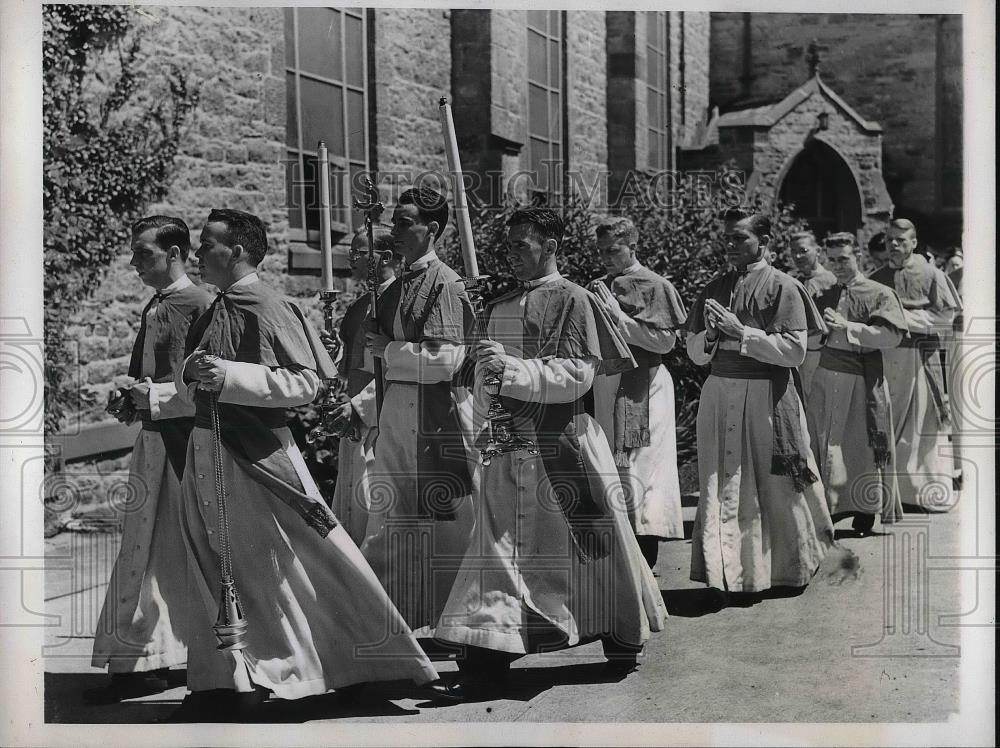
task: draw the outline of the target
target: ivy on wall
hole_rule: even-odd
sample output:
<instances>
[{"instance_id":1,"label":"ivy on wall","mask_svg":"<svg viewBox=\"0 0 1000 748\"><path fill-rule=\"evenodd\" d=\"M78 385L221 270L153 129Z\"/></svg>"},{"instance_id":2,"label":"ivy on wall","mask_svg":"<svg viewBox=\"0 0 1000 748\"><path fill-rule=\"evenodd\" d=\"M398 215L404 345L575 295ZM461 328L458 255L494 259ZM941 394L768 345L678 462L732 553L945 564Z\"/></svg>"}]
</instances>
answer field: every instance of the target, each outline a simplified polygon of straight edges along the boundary
<instances>
[{"instance_id":1,"label":"ivy on wall","mask_svg":"<svg viewBox=\"0 0 1000 748\"><path fill-rule=\"evenodd\" d=\"M44 5L43 10L43 145L45 408L46 434L58 432L67 414L80 408L83 395L75 376L76 354L65 330L81 302L92 295L116 255L128 246L130 226L147 206L166 197L175 156L198 102L198 94L181 70L171 67L155 69L142 56L144 34L134 7L90 5Z\"/></svg>"}]
</instances>

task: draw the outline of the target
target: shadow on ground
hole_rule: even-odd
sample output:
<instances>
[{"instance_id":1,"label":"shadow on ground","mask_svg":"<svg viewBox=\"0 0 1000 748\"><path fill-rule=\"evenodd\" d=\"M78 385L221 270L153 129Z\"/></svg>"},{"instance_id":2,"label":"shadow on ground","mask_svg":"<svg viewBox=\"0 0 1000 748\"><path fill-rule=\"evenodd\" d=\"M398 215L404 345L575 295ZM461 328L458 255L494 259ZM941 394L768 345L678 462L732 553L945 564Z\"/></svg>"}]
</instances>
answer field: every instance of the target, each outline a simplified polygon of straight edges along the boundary
<instances>
[{"instance_id":1,"label":"shadow on ground","mask_svg":"<svg viewBox=\"0 0 1000 748\"><path fill-rule=\"evenodd\" d=\"M490 701L498 699L529 702L541 694L556 686L604 684L622 682L626 675L609 673L604 662L559 666L512 668L507 682L498 692L468 699L465 703L473 703ZM436 701L427 701L416 705L421 708L449 706L450 702Z\"/></svg>"},{"instance_id":2,"label":"shadow on ground","mask_svg":"<svg viewBox=\"0 0 1000 748\"><path fill-rule=\"evenodd\" d=\"M45 673L45 720L49 723L71 722L79 724L172 722L185 694L184 684L185 670L172 671L171 691L154 696L111 704L94 705L85 703L83 693L89 689L99 688L107 684L107 675L101 674ZM254 710L252 718L244 721L266 723L301 723L313 720L414 715L418 711L400 707L389 701L390 693L392 698L420 696L411 683L381 684L366 687L361 697L344 704L335 692L291 701L272 698Z\"/></svg>"}]
</instances>

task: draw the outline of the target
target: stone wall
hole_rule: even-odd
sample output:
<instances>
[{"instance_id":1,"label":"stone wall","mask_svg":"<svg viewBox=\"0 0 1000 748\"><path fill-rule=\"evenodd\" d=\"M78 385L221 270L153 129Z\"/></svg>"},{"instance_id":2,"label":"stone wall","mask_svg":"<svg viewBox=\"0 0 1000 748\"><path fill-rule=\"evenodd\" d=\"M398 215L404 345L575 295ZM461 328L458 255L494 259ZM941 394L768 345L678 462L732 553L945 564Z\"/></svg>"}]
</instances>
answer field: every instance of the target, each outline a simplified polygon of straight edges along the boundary
<instances>
[{"instance_id":1,"label":"stone wall","mask_svg":"<svg viewBox=\"0 0 1000 748\"><path fill-rule=\"evenodd\" d=\"M424 171L444 172L447 168L438 110L439 97L451 95L451 10L437 8L400 10L391 8L379 8L374 11L375 59L375 116L377 151L373 167L381 172L399 172L416 175Z\"/></svg>"},{"instance_id":2,"label":"stone wall","mask_svg":"<svg viewBox=\"0 0 1000 748\"><path fill-rule=\"evenodd\" d=\"M261 271L273 284L284 285L288 227L282 171L285 133L284 44L282 10L269 8L155 7L144 8L136 19L146 33L141 59L151 71L177 64L201 90L201 98L190 129L182 142L169 192L161 203L150 206L148 212L178 215L187 221L195 238L212 207L230 207L254 212L269 224L270 250ZM131 346L138 327L139 311L152 292L141 284L128 264L130 254L125 246L92 299L82 304L69 335L78 342L80 386L97 396L97 405L80 413L82 424L106 419L102 409L109 389L125 378Z\"/></svg>"},{"instance_id":3,"label":"stone wall","mask_svg":"<svg viewBox=\"0 0 1000 748\"><path fill-rule=\"evenodd\" d=\"M568 11L566 20L567 46L567 100L569 135L568 169L571 175L571 189L589 199L595 208L605 207L607 198L604 183L608 159L607 136L607 70L605 13L596 11Z\"/></svg>"},{"instance_id":4,"label":"stone wall","mask_svg":"<svg viewBox=\"0 0 1000 748\"><path fill-rule=\"evenodd\" d=\"M706 12L672 12L673 17L683 15L684 45L684 76L673 79L684 89L683 127L680 125L679 118L675 117L681 137L680 142L686 142L692 135L699 124L707 120L709 100L711 14ZM675 90L677 105L673 110L680 113L679 91ZM675 19L671 26L680 26ZM679 57L680 51L679 47L676 53Z\"/></svg>"},{"instance_id":5,"label":"stone wall","mask_svg":"<svg viewBox=\"0 0 1000 748\"><path fill-rule=\"evenodd\" d=\"M756 183L755 188L773 197L786 168L811 135L834 149L844 160L853 173L856 184L847 185L851 190L860 190L861 211L859 237L863 244L873 234L884 229L888 216L888 204L884 201L885 189L881 176L881 139L864 132L857 123L820 95L815 94L770 128L763 142L757 144L754 150L753 170L761 177ZM821 110L829 113L829 129L821 133L814 133L815 122Z\"/></svg>"},{"instance_id":6,"label":"stone wall","mask_svg":"<svg viewBox=\"0 0 1000 748\"><path fill-rule=\"evenodd\" d=\"M955 184L954 166L961 163L961 122L938 116L937 107L946 104L951 111L961 111L961 19L934 15L711 13L711 46L710 103L725 110L744 100L779 100L807 79L808 69L803 55L812 38L819 39L823 80L864 117L884 127L884 177L898 214L930 215L940 210L939 185L944 168L950 169L951 184ZM938 79L947 82L942 90L937 85ZM748 51L744 37L751 39Z\"/></svg>"}]
</instances>

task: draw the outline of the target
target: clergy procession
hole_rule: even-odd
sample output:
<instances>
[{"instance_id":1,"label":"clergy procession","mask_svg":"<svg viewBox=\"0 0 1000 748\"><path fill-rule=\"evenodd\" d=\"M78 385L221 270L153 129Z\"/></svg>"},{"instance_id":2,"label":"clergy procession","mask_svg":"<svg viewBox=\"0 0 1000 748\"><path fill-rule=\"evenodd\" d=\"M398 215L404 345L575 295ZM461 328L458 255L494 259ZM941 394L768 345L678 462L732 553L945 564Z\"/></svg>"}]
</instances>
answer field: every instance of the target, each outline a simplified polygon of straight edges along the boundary
<instances>
[{"instance_id":1,"label":"clergy procession","mask_svg":"<svg viewBox=\"0 0 1000 748\"><path fill-rule=\"evenodd\" d=\"M735 207L719 217L726 267L704 287L689 310L670 281L639 262L640 230L624 215L594 216L593 249L607 271L584 287L561 275L566 227L557 209L521 206L509 215L503 246L474 247L462 187L451 198L420 185L399 194L384 224L377 192L360 205L366 220L349 245L353 279L368 289L322 331L257 273L268 246L267 226L255 215L222 207L205 216L149 216L132 225L131 264L153 294L140 317L128 372L133 381L108 406L120 421L142 421L129 470L149 499L127 518L91 661L110 674L107 684L86 694L90 703L111 703L167 689L167 670L186 665L187 691L178 720L251 720L265 699L293 700L333 691L343 700L358 699L365 683L399 680L432 705L502 697L513 661L600 641L611 676L623 678L641 665L646 647L670 647L666 605L654 572L660 543L685 538L678 464L674 380L664 356L677 348L706 371L696 421L698 492L688 572L724 606L752 606L766 590L800 590L819 577L841 579L859 574L858 557L835 538L834 524L849 518L858 539L912 511L939 512L953 508L951 417L942 358L962 303L951 279L918 253L914 223L892 219L881 243L866 247L876 271L865 276L862 249L852 233L795 234L790 249L796 277L775 267L772 221L761 213ZM336 490L324 496L288 426L287 409L320 402L323 421L309 439L339 438ZM511 290L486 300L475 252L501 254ZM437 252L449 223L457 223L466 267L450 267ZM433 661L455 660L459 671L440 676ZM203 225L195 251L186 220ZM202 284L185 273L193 253ZM345 395L328 397L338 381Z\"/></svg>"}]
</instances>

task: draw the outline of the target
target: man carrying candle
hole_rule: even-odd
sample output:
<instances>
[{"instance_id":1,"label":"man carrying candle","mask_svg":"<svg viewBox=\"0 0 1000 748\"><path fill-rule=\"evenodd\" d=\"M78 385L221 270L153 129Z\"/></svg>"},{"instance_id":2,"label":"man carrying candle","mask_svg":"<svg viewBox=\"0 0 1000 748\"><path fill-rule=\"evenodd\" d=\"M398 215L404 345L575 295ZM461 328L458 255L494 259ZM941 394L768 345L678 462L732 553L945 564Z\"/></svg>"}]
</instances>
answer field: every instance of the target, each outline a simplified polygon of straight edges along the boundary
<instances>
[{"instance_id":1,"label":"man carrying candle","mask_svg":"<svg viewBox=\"0 0 1000 748\"><path fill-rule=\"evenodd\" d=\"M394 307L384 306L387 323L365 333L372 355L382 360L386 387L378 424L379 436L375 449L375 461L370 474L371 507L367 535L361 549L405 620L419 635L430 634L442 611L473 527L472 478L469 461L471 447L472 405L469 390L455 383L474 324L472 308L458 274L439 259L434 248L449 220L448 204L441 195L425 186L408 190L400 196L392 216L393 247L404 263Z\"/></svg>"},{"instance_id":2,"label":"man carrying candle","mask_svg":"<svg viewBox=\"0 0 1000 748\"><path fill-rule=\"evenodd\" d=\"M620 374L597 377L594 384L595 402L598 419L611 444L626 493L631 521L644 557L651 568L655 566L660 540L684 538L684 533L676 450L673 382L661 356L673 349L677 339L676 330L683 325L686 315L681 299L670 282L642 265L636 258L638 231L628 218L612 217L597 226L597 246L608 273L589 286L602 302L628 344L638 367Z\"/></svg>"},{"instance_id":3,"label":"man carrying candle","mask_svg":"<svg viewBox=\"0 0 1000 748\"><path fill-rule=\"evenodd\" d=\"M476 505L479 521L437 629L437 639L466 646L461 679L441 689L447 696L476 698L504 685L511 662L524 654L557 650L600 638L613 671L623 675L636 667L636 659L651 631L661 631L666 614L662 597L635 540L622 498L621 484L608 441L593 416L592 384L597 375L621 373L635 366L628 347L596 297L561 276L556 264L564 226L552 209L520 209L508 220L507 256L521 288L492 302L486 339L476 349L476 413L486 412L486 378L499 377L498 389L515 433L535 443L537 454L523 449L495 454L488 466L481 466Z\"/></svg>"}]
</instances>

